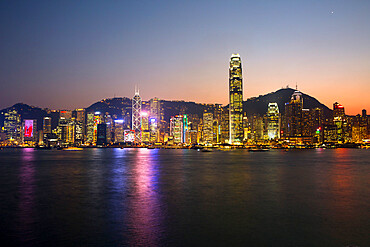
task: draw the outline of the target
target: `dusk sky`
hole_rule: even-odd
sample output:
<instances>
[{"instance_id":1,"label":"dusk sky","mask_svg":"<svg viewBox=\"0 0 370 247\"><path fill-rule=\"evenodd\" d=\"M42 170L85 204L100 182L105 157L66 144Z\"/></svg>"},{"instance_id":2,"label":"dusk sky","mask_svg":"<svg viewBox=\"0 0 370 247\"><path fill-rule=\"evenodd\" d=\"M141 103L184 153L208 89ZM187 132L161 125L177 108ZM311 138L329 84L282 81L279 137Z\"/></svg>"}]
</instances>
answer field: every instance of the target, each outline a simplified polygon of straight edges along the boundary
<instances>
[{"instance_id":1,"label":"dusk sky","mask_svg":"<svg viewBox=\"0 0 370 247\"><path fill-rule=\"evenodd\" d=\"M314 97L331 108L336 101L345 106L347 114L358 114L364 108L370 111L370 1L351 0L343 1L217 1L21 1L5 0L0 2L0 109L21 102L36 106L57 109L71 109L85 107L101 99L123 96L133 97L135 84L139 86L143 100L154 98L193 101L201 103L228 103L228 64L231 53L240 53L243 62L244 99L275 91L288 85L293 89L297 82L299 90Z\"/></svg>"}]
</instances>

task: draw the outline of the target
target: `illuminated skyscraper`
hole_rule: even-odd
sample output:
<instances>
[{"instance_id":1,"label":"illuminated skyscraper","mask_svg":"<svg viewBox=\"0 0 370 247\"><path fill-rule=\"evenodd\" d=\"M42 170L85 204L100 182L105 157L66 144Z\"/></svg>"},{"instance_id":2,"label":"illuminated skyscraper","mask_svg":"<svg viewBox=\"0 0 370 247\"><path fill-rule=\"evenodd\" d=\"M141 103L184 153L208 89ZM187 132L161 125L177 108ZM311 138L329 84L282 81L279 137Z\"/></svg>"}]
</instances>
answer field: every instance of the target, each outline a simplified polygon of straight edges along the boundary
<instances>
[{"instance_id":1,"label":"illuminated skyscraper","mask_svg":"<svg viewBox=\"0 0 370 247\"><path fill-rule=\"evenodd\" d=\"M123 143L124 141L124 120L122 119L118 119L120 120L114 120L114 138L115 138L114 142L117 143Z\"/></svg>"},{"instance_id":2,"label":"illuminated skyscraper","mask_svg":"<svg viewBox=\"0 0 370 247\"><path fill-rule=\"evenodd\" d=\"M281 138L280 137L280 117L278 105L277 103L270 103L268 104L267 119L267 125L268 139L272 140Z\"/></svg>"},{"instance_id":3,"label":"illuminated skyscraper","mask_svg":"<svg viewBox=\"0 0 370 247\"><path fill-rule=\"evenodd\" d=\"M203 115L203 142L206 143L210 144L213 143L213 113L211 112L204 112Z\"/></svg>"},{"instance_id":4,"label":"illuminated skyscraper","mask_svg":"<svg viewBox=\"0 0 370 247\"><path fill-rule=\"evenodd\" d=\"M38 138L37 133L37 120L33 119L29 119L29 120L24 119L22 125L22 136L21 138L23 143L36 142Z\"/></svg>"},{"instance_id":5,"label":"illuminated skyscraper","mask_svg":"<svg viewBox=\"0 0 370 247\"><path fill-rule=\"evenodd\" d=\"M44 117L43 120L43 131L44 135L47 134L53 133L51 131L51 118L47 116L48 117Z\"/></svg>"},{"instance_id":6,"label":"illuminated skyscraper","mask_svg":"<svg viewBox=\"0 0 370 247\"><path fill-rule=\"evenodd\" d=\"M229 109L225 109L225 107L222 111L221 116L221 139L221 143L225 143L229 141L229 130L230 132L229 125Z\"/></svg>"},{"instance_id":7,"label":"illuminated skyscraper","mask_svg":"<svg viewBox=\"0 0 370 247\"><path fill-rule=\"evenodd\" d=\"M241 59L239 54L232 54L230 61L229 76L229 109L230 113L229 115L230 121L229 130L230 128L229 143L237 143L243 141L243 127L242 123L243 119L243 97L242 84L243 86L242 79L242 70Z\"/></svg>"},{"instance_id":8,"label":"illuminated skyscraper","mask_svg":"<svg viewBox=\"0 0 370 247\"><path fill-rule=\"evenodd\" d=\"M302 118L303 100L302 93L298 91L296 91L292 94L290 102L285 104L285 118L286 116L285 125L286 123L285 130L285 135L288 137L301 137L302 135Z\"/></svg>"},{"instance_id":9,"label":"illuminated skyscraper","mask_svg":"<svg viewBox=\"0 0 370 247\"><path fill-rule=\"evenodd\" d=\"M96 145L97 141L97 125L103 123L102 115L101 112L95 112L93 118L93 143L91 144Z\"/></svg>"},{"instance_id":10,"label":"illuminated skyscraper","mask_svg":"<svg viewBox=\"0 0 370 247\"><path fill-rule=\"evenodd\" d=\"M79 132L83 133L82 134L82 138L81 141L83 142L85 140L86 134L86 127L85 129L86 121L86 116L85 109L77 109L74 111L75 115L76 126L79 130L77 131L76 129L76 133ZM76 139L80 140L80 137L76 138Z\"/></svg>"},{"instance_id":11,"label":"illuminated skyscraper","mask_svg":"<svg viewBox=\"0 0 370 247\"><path fill-rule=\"evenodd\" d=\"M138 143L141 143L141 98L138 90L135 90L135 94L132 100L132 129L135 133L135 139L134 141Z\"/></svg>"},{"instance_id":12,"label":"illuminated skyscraper","mask_svg":"<svg viewBox=\"0 0 370 247\"><path fill-rule=\"evenodd\" d=\"M93 144L94 134L94 113L88 113L87 116L86 133L86 143L91 144L89 145Z\"/></svg>"},{"instance_id":13,"label":"illuminated skyscraper","mask_svg":"<svg viewBox=\"0 0 370 247\"><path fill-rule=\"evenodd\" d=\"M333 121L337 131L337 140L339 143L343 143L347 141L346 140L348 141L348 138L344 138L347 136L344 134L348 133L348 125L347 120L345 115L345 111L344 107L340 104L336 102L333 105Z\"/></svg>"},{"instance_id":14,"label":"illuminated skyscraper","mask_svg":"<svg viewBox=\"0 0 370 247\"><path fill-rule=\"evenodd\" d=\"M149 121L149 114L147 112L143 112L142 110L141 114L142 120L141 124L142 130L142 142L145 143L149 143L150 141Z\"/></svg>"},{"instance_id":15,"label":"illuminated skyscraper","mask_svg":"<svg viewBox=\"0 0 370 247\"><path fill-rule=\"evenodd\" d=\"M170 134L173 138L174 143L176 144L183 143L184 141L183 136L184 132L183 117L184 116L174 116L176 117L171 117L170 122Z\"/></svg>"},{"instance_id":16,"label":"illuminated skyscraper","mask_svg":"<svg viewBox=\"0 0 370 247\"><path fill-rule=\"evenodd\" d=\"M314 139L315 144L316 143L322 143L322 139L324 120L323 109L319 108L316 108L312 110L313 127Z\"/></svg>"},{"instance_id":17,"label":"illuminated skyscraper","mask_svg":"<svg viewBox=\"0 0 370 247\"><path fill-rule=\"evenodd\" d=\"M20 141L21 139L21 117L19 113L18 113L16 109L9 109L4 115L5 119L4 120L4 131L6 134L6 139L12 141Z\"/></svg>"},{"instance_id":18,"label":"illuminated skyscraper","mask_svg":"<svg viewBox=\"0 0 370 247\"><path fill-rule=\"evenodd\" d=\"M163 113L160 99L156 98L154 98L150 100L150 138L151 142L160 142L162 138L161 137L161 130L163 122Z\"/></svg>"}]
</instances>

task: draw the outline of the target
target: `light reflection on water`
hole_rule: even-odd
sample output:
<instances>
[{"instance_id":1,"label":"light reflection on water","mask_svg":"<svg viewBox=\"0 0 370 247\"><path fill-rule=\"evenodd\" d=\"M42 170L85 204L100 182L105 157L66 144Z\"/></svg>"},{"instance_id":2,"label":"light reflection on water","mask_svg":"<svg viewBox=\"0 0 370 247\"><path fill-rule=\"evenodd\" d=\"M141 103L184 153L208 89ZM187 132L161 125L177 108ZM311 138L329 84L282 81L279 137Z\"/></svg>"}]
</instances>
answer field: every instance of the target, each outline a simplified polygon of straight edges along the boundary
<instances>
[{"instance_id":1,"label":"light reflection on water","mask_svg":"<svg viewBox=\"0 0 370 247\"><path fill-rule=\"evenodd\" d=\"M34 240L36 236L35 231L37 228L37 215L35 211L35 206L36 200L35 195L37 187L35 183L35 164L34 149L30 148L22 149L21 159L21 163L19 169L19 194L18 211L17 230L19 231L19 235L23 237L19 239L22 244L26 244L30 241Z\"/></svg>"},{"instance_id":2,"label":"light reflection on water","mask_svg":"<svg viewBox=\"0 0 370 247\"><path fill-rule=\"evenodd\" d=\"M209 245L252 246L324 246L369 245L368 235L370 214L369 184L370 178L370 153L366 150L339 149L333 150L295 150L287 152L276 150L266 153L251 153L241 150L205 153L189 150L105 149L90 149L75 152L23 149L19 150L1 150L0 155L0 196L2 213L1 232L16 246L29 245L48 246L52 243L67 246L89 245L94 246L136 246L154 246L169 245L174 246Z\"/></svg>"},{"instance_id":3,"label":"light reflection on water","mask_svg":"<svg viewBox=\"0 0 370 247\"><path fill-rule=\"evenodd\" d=\"M129 243L132 247L134 245L147 246L159 246L158 237L162 236L160 218L162 215L157 188L157 169L156 158L158 150L137 149L134 154L136 158L136 162L133 164L132 177L130 192L128 196L130 197L128 209L128 238L130 239Z\"/></svg>"}]
</instances>

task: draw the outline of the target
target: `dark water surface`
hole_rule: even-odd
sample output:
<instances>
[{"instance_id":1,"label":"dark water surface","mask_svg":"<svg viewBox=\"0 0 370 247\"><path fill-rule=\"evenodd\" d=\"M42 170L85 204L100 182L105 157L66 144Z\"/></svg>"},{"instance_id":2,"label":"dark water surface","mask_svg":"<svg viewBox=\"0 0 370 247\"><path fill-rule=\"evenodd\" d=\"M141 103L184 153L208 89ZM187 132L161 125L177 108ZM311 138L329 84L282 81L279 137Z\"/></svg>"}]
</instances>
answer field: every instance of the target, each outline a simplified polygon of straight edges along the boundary
<instances>
[{"instance_id":1,"label":"dark water surface","mask_svg":"<svg viewBox=\"0 0 370 247\"><path fill-rule=\"evenodd\" d=\"M6 149L0 151L0 203L1 211L0 232L3 242L7 240L7 246L349 246L370 246L370 150L348 149L322 150L298 150L286 152L279 150L262 153L250 153L244 150L205 152L198 152L194 150L102 149L87 149L83 151L68 151L21 149Z\"/></svg>"}]
</instances>

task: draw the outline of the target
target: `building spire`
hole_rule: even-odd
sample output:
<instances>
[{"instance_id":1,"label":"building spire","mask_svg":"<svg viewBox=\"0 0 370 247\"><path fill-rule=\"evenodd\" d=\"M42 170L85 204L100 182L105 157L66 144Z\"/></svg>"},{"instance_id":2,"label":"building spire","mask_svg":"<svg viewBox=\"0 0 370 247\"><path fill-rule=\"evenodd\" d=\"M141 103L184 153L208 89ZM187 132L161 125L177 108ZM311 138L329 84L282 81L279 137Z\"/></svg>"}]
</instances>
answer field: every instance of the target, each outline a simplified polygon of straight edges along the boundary
<instances>
[{"instance_id":1,"label":"building spire","mask_svg":"<svg viewBox=\"0 0 370 247\"><path fill-rule=\"evenodd\" d=\"M139 95L139 89L138 85L135 85L135 95Z\"/></svg>"}]
</instances>

